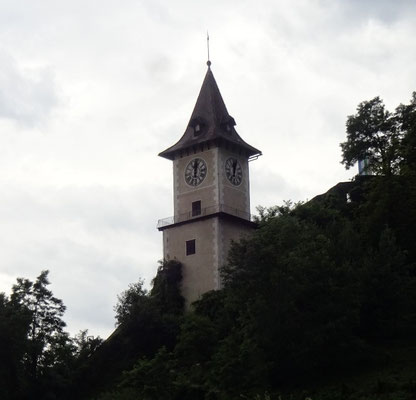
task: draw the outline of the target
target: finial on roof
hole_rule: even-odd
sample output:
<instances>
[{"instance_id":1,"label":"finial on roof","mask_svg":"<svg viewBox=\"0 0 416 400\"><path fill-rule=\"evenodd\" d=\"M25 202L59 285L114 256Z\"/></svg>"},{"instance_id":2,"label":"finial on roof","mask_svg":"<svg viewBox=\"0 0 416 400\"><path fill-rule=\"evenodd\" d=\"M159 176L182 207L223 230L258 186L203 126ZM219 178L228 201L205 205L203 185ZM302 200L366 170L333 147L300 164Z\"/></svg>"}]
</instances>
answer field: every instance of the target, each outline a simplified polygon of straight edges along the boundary
<instances>
[{"instance_id":1,"label":"finial on roof","mask_svg":"<svg viewBox=\"0 0 416 400\"><path fill-rule=\"evenodd\" d=\"M207 50L208 56L207 65L209 69L211 65L209 50L209 35L207 30Z\"/></svg>"}]
</instances>

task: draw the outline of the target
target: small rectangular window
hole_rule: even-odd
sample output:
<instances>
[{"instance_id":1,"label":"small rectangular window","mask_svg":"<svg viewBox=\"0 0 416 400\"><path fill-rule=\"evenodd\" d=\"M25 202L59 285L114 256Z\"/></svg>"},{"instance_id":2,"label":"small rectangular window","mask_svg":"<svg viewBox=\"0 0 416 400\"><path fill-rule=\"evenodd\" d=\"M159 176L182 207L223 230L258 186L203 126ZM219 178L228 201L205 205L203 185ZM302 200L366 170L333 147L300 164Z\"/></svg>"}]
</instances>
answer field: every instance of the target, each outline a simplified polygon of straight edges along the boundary
<instances>
[{"instance_id":1,"label":"small rectangular window","mask_svg":"<svg viewBox=\"0 0 416 400\"><path fill-rule=\"evenodd\" d=\"M190 255L195 254L196 250L195 239L191 240L186 241L186 255Z\"/></svg>"},{"instance_id":2,"label":"small rectangular window","mask_svg":"<svg viewBox=\"0 0 416 400\"><path fill-rule=\"evenodd\" d=\"M193 218L195 216L201 215L201 201L194 201L196 202L192 202L192 214Z\"/></svg>"}]
</instances>

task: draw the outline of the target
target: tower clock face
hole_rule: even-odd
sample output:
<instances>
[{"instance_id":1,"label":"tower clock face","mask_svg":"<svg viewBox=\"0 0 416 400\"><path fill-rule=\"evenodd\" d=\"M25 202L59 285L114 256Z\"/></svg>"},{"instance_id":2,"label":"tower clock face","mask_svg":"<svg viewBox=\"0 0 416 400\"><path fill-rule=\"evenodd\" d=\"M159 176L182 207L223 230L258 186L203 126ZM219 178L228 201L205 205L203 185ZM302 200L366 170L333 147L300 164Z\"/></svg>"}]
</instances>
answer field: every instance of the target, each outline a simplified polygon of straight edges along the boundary
<instances>
[{"instance_id":1,"label":"tower clock face","mask_svg":"<svg viewBox=\"0 0 416 400\"><path fill-rule=\"evenodd\" d=\"M234 185L237 186L241 184L242 180L242 169L241 165L237 159L235 158L228 158L225 164L225 171L227 179Z\"/></svg>"},{"instance_id":2,"label":"tower clock face","mask_svg":"<svg viewBox=\"0 0 416 400\"><path fill-rule=\"evenodd\" d=\"M193 186L197 186L202 183L206 176L207 172L207 168L206 164L204 160L200 158L195 158L189 162L185 169L185 180L188 185Z\"/></svg>"}]
</instances>

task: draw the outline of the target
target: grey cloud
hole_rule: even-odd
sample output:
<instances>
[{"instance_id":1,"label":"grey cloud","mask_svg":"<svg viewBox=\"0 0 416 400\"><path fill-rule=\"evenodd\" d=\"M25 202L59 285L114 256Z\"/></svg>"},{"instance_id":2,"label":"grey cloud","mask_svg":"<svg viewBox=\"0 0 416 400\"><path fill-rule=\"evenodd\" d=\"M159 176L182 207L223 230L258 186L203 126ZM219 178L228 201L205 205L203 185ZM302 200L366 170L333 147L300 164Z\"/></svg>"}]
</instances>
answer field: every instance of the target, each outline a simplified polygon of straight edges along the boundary
<instances>
[{"instance_id":1,"label":"grey cloud","mask_svg":"<svg viewBox=\"0 0 416 400\"><path fill-rule=\"evenodd\" d=\"M295 202L302 200L301 195L299 188L289 182L284 176L273 171L256 167L258 168L252 168L251 179L251 190L252 194L251 198L252 208L252 212L255 212L255 207L260 206L268 207L282 204L283 200L291 200Z\"/></svg>"},{"instance_id":2,"label":"grey cloud","mask_svg":"<svg viewBox=\"0 0 416 400\"><path fill-rule=\"evenodd\" d=\"M56 86L51 71L46 68L24 69L20 68L14 59L5 53L0 52L0 118L12 120L22 125L31 127L43 123L53 109L58 103L58 98Z\"/></svg>"},{"instance_id":3,"label":"grey cloud","mask_svg":"<svg viewBox=\"0 0 416 400\"><path fill-rule=\"evenodd\" d=\"M170 74L172 70L172 60L164 54L156 54L148 58L150 59L146 60L146 67L150 78L155 82L166 81Z\"/></svg>"},{"instance_id":4,"label":"grey cloud","mask_svg":"<svg viewBox=\"0 0 416 400\"><path fill-rule=\"evenodd\" d=\"M412 0L397 0L393 1L389 0L380 0L376 1L370 0L355 0L345 1L339 0L338 2L342 4L343 16L345 22L350 21L353 23L359 21L370 18L379 20L385 23L393 23L404 16L411 14L416 15L416 3Z\"/></svg>"}]
</instances>

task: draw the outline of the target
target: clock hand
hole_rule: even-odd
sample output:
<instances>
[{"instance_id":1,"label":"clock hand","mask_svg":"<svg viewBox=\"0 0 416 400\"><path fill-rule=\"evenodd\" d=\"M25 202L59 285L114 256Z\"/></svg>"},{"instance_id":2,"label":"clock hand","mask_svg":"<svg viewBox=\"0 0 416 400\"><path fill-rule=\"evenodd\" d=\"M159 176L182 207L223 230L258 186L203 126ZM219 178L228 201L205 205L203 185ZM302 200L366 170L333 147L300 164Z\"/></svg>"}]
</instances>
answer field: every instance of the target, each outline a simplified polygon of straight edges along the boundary
<instances>
[{"instance_id":1,"label":"clock hand","mask_svg":"<svg viewBox=\"0 0 416 400\"><path fill-rule=\"evenodd\" d=\"M195 178L197 175L198 162L196 159L194 162L193 169L193 174Z\"/></svg>"}]
</instances>

